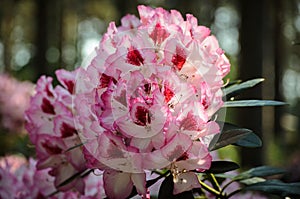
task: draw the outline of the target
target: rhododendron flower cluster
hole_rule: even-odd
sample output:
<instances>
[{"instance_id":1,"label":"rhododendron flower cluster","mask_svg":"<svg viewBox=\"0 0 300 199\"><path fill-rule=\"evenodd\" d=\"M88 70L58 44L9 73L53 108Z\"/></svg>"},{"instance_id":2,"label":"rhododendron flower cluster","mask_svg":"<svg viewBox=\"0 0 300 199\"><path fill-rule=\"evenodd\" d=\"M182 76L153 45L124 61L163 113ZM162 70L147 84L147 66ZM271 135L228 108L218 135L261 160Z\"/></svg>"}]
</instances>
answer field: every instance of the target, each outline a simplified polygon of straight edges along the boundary
<instances>
[{"instance_id":1,"label":"rhododendron flower cluster","mask_svg":"<svg viewBox=\"0 0 300 199\"><path fill-rule=\"evenodd\" d=\"M72 72L57 70L56 75L61 84L53 88L51 78L41 77L37 84L35 96L31 99L31 106L26 113L27 123L26 127L32 142L36 147L38 161L37 169L50 169L49 174L55 178L54 183L59 190L66 191L73 187L83 193L85 184L83 178L77 178L66 185L64 182L77 173L82 173L88 169L99 169L103 171L104 189L108 198L127 198L135 188L136 192L145 197L149 196L146 184L146 172L161 169L169 169L174 178L174 195L200 186L196 172L201 172L210 168L212 159L207 148L211 137L221 131L215 120L215 114L223 106L222 95L223 79L230 69L229 62L214 36L210 35L210 30L203 26L199 26L196 18L188 13L185 20L177 10L167 11L161 8L154 9L146 6L138 6L140 19L132 15L125 16L121 21L121 26L116 27L114 21L110 24L99 45L86 65Z\"/></svg>"},{"instance_id":2,"label":"rhododendron flower cluster","mask_svg":"<svg viewBox=\"0 0 300 199\"><path fill-rule=\"evenodd\" d=\"M25 81L26 82L21 82L6 74L0 74L0 116L1 126L13 133L17 133L24 132L24 125L25 121L24 116L24 111L29 108L29 104L30 98L34 91L34 86L32 83Z\"/></svg>"},{"instance_id":3,"label":"rhododendron flower cluster","mask_svg":"<svg viewBox=\"0 0 300 199\"><path fill-rule=\"evenodd\" d=\"M154 9L146 6L138 6L140 19L132 15L128 15L121 19L122 25L118 27L112 22L97 48L92 61L79 72L76 79L74 104L77 129L84 145L84 154L90 168L104 169L104 185L108 196L112 198L119 198L129 196L134 185L139 194L146 196L146 179L144 171L167 168L171 170L175 181L174 194L200 187L197 176L192 171L204 171L210 167L211 159L207 147L207 137L219 132L219 127L212 116L223 106L222 95L223 78L229 71L230 65L215 37L210 35L210 30L202 26L198 26L196 17L188 14L185 21L180 13L174 10L169 12L161 8Z\"/></svg>"},{"instance_id":4,"label":"rhododendron flower cluster","mask_svg":"<svg viewBox=\"0 0 300 199\"><path fill-rule=\"evenodd\" d=\"M68 190L74 187L79 191L83 193L84 189L84 184L83 179L79 178L63 186L58 186L63 182L75 174L86 170L85 160L83 156L82 149L79 147L74 147L81 143L73 122L72 97L76 71L70 72L62 70L56 71L57 77L62 86L59 85L53 88L52 83L52 78L43 76L38 80L36 88L36 93L31 100L31 106L26 112L26 129L28 130L31 142L35 145L37 158L38 159L37 166L38 169L42 169L51 168L50 175L55 176L55 186L60 188L58 190Z\"/></svg>"},{"instance_id":5,"label":"rhododendron flower cluster","mask_svg":"<svg viewBox=\"0 0 300 199\"><path fill-rule=\"evenodd\" d=\"M33 158L28 161L24 158L20 156L8 156L0 159L0 198L6 199L10 198L19 199L46 198L53 199L79 199L96 199L105 197L103 187L103 183L102 178L95 176L91 175L84 179L84 180L87 185L85 188L85 195L82 195L78 192L73 191L61 192L54 195L56 189L54 186L54 177L48 174L49 169L41 170L36 170L36 162Z\"/></svg>"}]
</instances>

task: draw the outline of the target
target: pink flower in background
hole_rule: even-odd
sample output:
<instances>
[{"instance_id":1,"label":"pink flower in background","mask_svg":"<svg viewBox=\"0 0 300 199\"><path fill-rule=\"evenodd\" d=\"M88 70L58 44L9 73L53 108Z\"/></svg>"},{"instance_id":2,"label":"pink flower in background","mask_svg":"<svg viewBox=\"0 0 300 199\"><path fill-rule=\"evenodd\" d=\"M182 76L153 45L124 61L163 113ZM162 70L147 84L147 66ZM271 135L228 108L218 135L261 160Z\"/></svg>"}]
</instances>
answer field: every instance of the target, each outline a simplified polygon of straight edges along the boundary
<instances>
[{"instance_id":1,"label":"pink flower in background","mask_svg":"<svg viewBox=\"0 0 300 199\"><path fill-rule=\"evenodd\" d=\"M219 132L219 127L212 117L223 105L222 96L223 77L230 71L230 63L220 48L215 37L210 35L210 29L197 25L197 19L191 15L187 15L185 21L180 13L174 10L169 12L161 8L154 9L146 6L138 6L140 19L132 15L127 15L121 20L122 24L119 28L112 21L103 37L92 61L78 71L76 79L74 103L76 127L84 147L84 154L89 167L104 170L104 185L106 193L109 198L125 198L130 195L132 187L135 186L139 194L146 197L145 179L146 180L145 170L161 169L165 168L170 169L175 178L187 180L187 184L175 184L174 193L179 193L200 186L197 182L189 171L195 170L204 171L210 167L211 157L208 151L206 138Z\"/></svg>"},{"instance_id":2,"label":"pink flower in background","mask_svg":"<svg viewBox=\"0 0 300 199\"><path fill-rule=\"evenodd\" d=\"M58 79L63 86L58 85L53 89L52 82L52 78L43 76L38 80L36 88L36 94L32 97L30 107L26 112L26 128L28 131L31 142L35 145L38 162L37 163L37 168L42 169L51 168L49 174L55 177L54 184L59 190L66 191L72 188L76 189L83 194L85 184L81 178L77 178L71 182L63 186L58 186L72 176L79 172L82 172L86 170L85 162L82 152L81 142L77 133L73 120L72 99L74 84L74 79L77 71L69 72L62 70L56 71Z\"/></svg>"},{"instance_id":3,"label":"pink flower in background","mask_svg":"<svg viewBox=\"0 0 300 199\"><path fill-rule=\"evenodd\" d=\"M84 181L87 186L86 186L84 191L86 195L82 195L78 192L74 191L63 192L52 195L55 193L56 189L54 185L54 177L49 174L50 169L40 170L36 170L36 161L32 159L28 161L24 158L20 156L8 156L0 159L0 197L4 199L8 199L12 198L17 199L47 198L54 199L67 199L71 198L78 199L96 199L105 197L104 193L103 186L102 176L90 175L84 178Z\"/></svg>"},{"instance_id":4,"label":"pink flower in background","mask_svg":"<svg viewBox=\"0 0 300 199\"><path fill-rule=\"evenodd\" d=\"M50 194L55 191L55 187L53 185L53 177L48 175L48 170L37 171L35 167L36 162L32 159L29 160L29 162L24 158L20 156L8 156L0 159L0 164L1 178L0 185L1 183L0 194L1 198L16 198L21 199L32 198L36 198Z\"/></svg>"},{"instance_id":5,"label":"pink flower in background","mask_svg":"<svg viewBox=\"0 0 300 199\"><path fill-rule=\"evenodd\" d=\"M18 182L17 175L16 177L13 173L25 162L23 159L19 161L19 158L17 158L13 157L14 161L7 161L4 159L3 158L0 162L0 198L11 198L15 197L13 195L19 191L20 185Z\"/></svg>"},{"instance_id":6,"label":"pink flower in background","mask_svg":"<svg viewBox=\"0 0 300 199\"><path fill-rule=\"evenodd\" d=\"M12 77L5 74L0 74L0 116L1 126L7 129L11 132L17 133L24 132L24 122L25 124L24 116L24 112L29 106L30 97L34 91L34 85L29 82L20 82Z\"/></svg>"}]
</instances>

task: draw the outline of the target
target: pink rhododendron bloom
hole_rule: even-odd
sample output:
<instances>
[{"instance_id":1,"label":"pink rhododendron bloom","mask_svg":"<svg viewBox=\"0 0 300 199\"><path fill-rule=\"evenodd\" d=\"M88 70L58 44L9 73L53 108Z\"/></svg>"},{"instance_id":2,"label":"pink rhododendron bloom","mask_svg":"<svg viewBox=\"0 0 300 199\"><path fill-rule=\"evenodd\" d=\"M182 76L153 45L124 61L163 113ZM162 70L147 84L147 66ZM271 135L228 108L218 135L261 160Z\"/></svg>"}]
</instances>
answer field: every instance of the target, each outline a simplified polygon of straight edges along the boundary
<instances>
[{"instance_id":1,"label":"pink rhododendron bloom","mask_svg":"<svg viewBox=\"0 0 300 199\"><path fill-rule=\"evenodd\" d=\"M52 82L52 78L43 76L38 80L36 88L36 94L32 97L30 107L26 112L26 127L29 133L31 142L36 146L37 160L38 158L37 168L42 169L51 168L49 174L55 177L54 183L59 189L65 191L75 187L79 191L83 193L84 189L84 183L81 178L77 178L71 182L63 186L58 186L72 176L79 172L85 171L86 167L81 147L75 147L81 144L73 119L72 101L72 97L74 90L74 80L77 71L69 72L62 70L56 71L58 79L63 86L58 85L53 89Z\"/></svg>"},{"instance_id":2,"label":"pink rhododendron bloom","mask_svg":"<svg viewBox=\"0 0 300 199\"><path fill-rule=\"evenodd\" d=\"M194 171L202 172L210 168L212 159L207 148L211 137L220 131L214 116L223 104L222 97L223 78L229 71L230 65L215 37L210 35L210 29L197 25L197 19L191 15L186 15L186 21L176 10L168 11L161 8L154 9L146 6L138 6L140 19L132 15L125 16L121 21L122 26L118 27L112 22L90 60L83 67L71 72L60 70L56 72L60 85L52 87L52 78L43 76L37 81L36 94L32 97L30 107L26 112L26 126L32 143L36 146L37 160L37 170L48 170L55 187L67 195L55 195L59 198L76 198L78 193L87 193L87 187L91 186L87 180L78 177L66 184L65 181L71 177L85 172L89 169L100 169L103 173L103 185L94 179L96 187L89 191L91 197L96 193L98 198L104 195L110 198L128 198L133 190L145 198L149 198L149 191L146 186L147 174L150 170L169 169L174 180L174 194L201 187ZM104 187L105 193L99 191L99 187ZM77 189L76 193L70 192L69 189Z\"/></svg>"},{"instance_id":3,"label":"pink rhododendron bloom","mask_svg":"<svg viewBox=\"0 0 300 199\"><path fill-rule=\"evenodd\" d=\"M85 190L84 189L85 194L81 195L80 193L75 191L71 191L56 193L56 189L54 185L54 177L49 174L50 169L40 170L36 170L36 160L30 159L28 163L26 159L20 156L8 156L0 159L0 198L7 199L11 198L18 199L46 198L53 199L67 199L71 198L78 199L93 199L104 198L105 196L103 188L103 183L102 176L89 175L83 179L86 185Z\"/></svg>"},{"instance_id":4,"label":"pink rhododendron bloom","mask_svg":"<svg viewBox=\"0 0 300 199\"><path fill-rule=\"evenodd\" d=\"M5 74L0 74L0 120L1 126L5 128L10 132L17 133L24 132L24 122L25 124L24 116L24 112L29 106L30 97L34 91L34 85L29 82L20 82L12 77Z\"/></svg>"},{"instance_id":5,"label":"pink rhododendron bloom","mask_svg":"<svg viewBox=\"0 0 300 199\"><path fill-rule=\"evenodd\" d=\"M194 16L188 14L185 20L180 13L174 10L169 12L161 8L154 9L146 6L138 6L140 19L132 15L125 16L121 21L122 26L116 27L114 22L110 23L107 32L103 37L91 61L77 72L74 99L74 107L75 125L84 147L83 151L88 167L104 170L104 185L106 193L110 198L125 198L129 196L134 185L140 195L147 197L146 180L145 171L164 168L170 169L174 178L174 195L200 186L196 175L189 171L197 170L201 172L209 168L211 163L211 157L207 148L207 138L221 131L213 116L223 105L222 96L223 77L230 71L230 65L215 37L210 34L210 29L198 25L197 20ZM44 108L44 113L52 116L68 112L56 109L60 104L54 105L44 88L44 98L38 99L39 106ZM47 147L52 149L57 148L62 149L65 142L61 139L57 140L53 139L52 143L57 145Z\"/></svg>"},{"instance_id":6,"label":"pink rhododendron bloom","mask_svg":"<svg viewBox=\"0 0 300 199\"><path fill-rule=\"evenodd\" d=\"M20 186L21 187L19 183L18 182L17 175L16 177L13 173L23 164L23 160L19 161L18 162L18 158L14 158L15 160L13 164L10 160L9 162L2 159L0 162L0 198L13 198L19 190Z\"/></svg>"},{"instance_id":7,"label":"pink rhododendron bloom","mask_svg":"<svg viewBox=\"0 0 300 199\"><path fill-rule=\"evenodd\" d=\"M0 159L0 164L1 178L0 185L1 183L0 194L1 198L16 198L21 199L44 197L51 193L55 191L55 188L53 184L53 177L48 175L48 170L37 171L35 167L36 163L32 158L27 163L26 159L20 156L8 156Z\"/></svg>"}]
</instances>

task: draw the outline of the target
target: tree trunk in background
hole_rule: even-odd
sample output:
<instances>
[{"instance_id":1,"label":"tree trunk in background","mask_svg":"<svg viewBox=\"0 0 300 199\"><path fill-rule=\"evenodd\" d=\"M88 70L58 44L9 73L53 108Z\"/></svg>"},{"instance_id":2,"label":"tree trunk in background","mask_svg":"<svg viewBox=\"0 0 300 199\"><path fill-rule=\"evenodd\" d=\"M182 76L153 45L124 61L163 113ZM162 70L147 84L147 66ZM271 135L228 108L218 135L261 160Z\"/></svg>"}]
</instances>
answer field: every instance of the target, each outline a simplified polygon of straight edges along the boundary
<instances>
[{"instance_id":1,"label":"tree trunk in background","mask_svg":"<svg viewBox=\"0 0 300 199\"><path fill-rule=\"evenodd\" d=\"M274 49L275 79L274 85L275 87L275 99L285 101L282 92L282 80L284 73L285 68L288 68L288 66L284 66L284 59L288 58L286 52L288 52L287 47L284 43L283 35L284 25L284 11L287 7L291 8L295 2L284 1L280 0L276 0L276 3L274 5L275 13L275 22L274 35L275 39L274 40L275 45ZM286 112L285 107L279 107L275 109L275 121L274 129L275 127L274 135L278 139L274 139L280 144L282 149L286 150L286 137L281 125L280 121L284 112ZM287 45L292 45L291 43ZM288 46L292 48L292 46Z\"/></svg>"},{"instance_id":2,"label":"tree trunk in background","mask_svg":"<svg viewBox=\"0 0 300 199\"><path fill-rule=\"evenodd\" d=\"M14 4L14 2L12 1L4 1L0 3L0 20L4 21L5 23L2 22L0 29L0 32L3 34L0 34L0 39L2 39L3 49L3 59L4 67L2 68L0 68L0 72L2 72L1 70L5 71L5 72L9 73L11 69L11 60L12 56L11 51L12 44L10 35L13 28Z\"/></svg>"},{"instance_id":3,"label":"tree trunk in background","mask_svg":"<svg viewBox=\"0 0 300 199\"><path fill-rule=\"evenodd\" d=\"M240 70L239 79L246 80L258 77L262 77L263 49L262 50L263 40L263 19L264 15L263 10L263 5L264 1L258 0L251 1L240 1L241 17L241 39L240 43L241 47ZM248 128L252 130L256 133L262 138L262 108L242 108L237 110L238 118L238 122L240 126ZM248 167L260 165L263 163L263 152L261 148L255 149L244 149L244 147L241 151L241 159L242 165ZM242 97L249 99L262 99L262 90L260 85L246 92Z\"/></svg>"},{"instance_id":4,"label":"tree trunk in background","mask_svg":"<svg viewBox=\"0 0 300 199\"><path fill-rule=\"evenodd\" d=\"M113 1L115 5L118 10L119 16L121 18L127 14L129 13L138 16L137 7L140 3L136 0L125 1L123 0L115 0ZM119 27L120 23L120 20L117 20L116 23Z\"/></svg>"},{"instance_id":5,"label":"tree trunk in background","mask_svg":"<svg viewBox=\"0 0 300 199\"><path fill-rule=\"evenodd\" d=\"M35 62L34 66L36 67L34 71L36 72L35 79L39 78L39 76L44 75L53 75L55 70L62 67L61 64L61 50L62 42L61 44L62 36L62 4L61 0L48 1L40 0L36 0L37 9L36 16L37 14L36 21L37 27L36 40L35 44L37 49L35 57ZM51 47L57 49L59 53L57 60L51 63L48 62L46 56L47 50Z\"/></svg>"},{"instance_id":6,"label":"tree trunk in background","mask_svg":"<svg viewBox=\"0 0 300 199\"><path fill-rule=\"evenodd\" d=\"M48 21L47 14L47 1L40 0L36 0L37 9L36 14L37 15L36 20L37 27L36 30L37 31L36 36L36 41L35 43L36 47L35 62L34 66L37 67L33 71L37 74L33 75L36 77L33 79L37 79L43 74L47 73L47 63L45 55L46 54L48 33L47 28Z\"/></svg>"}]
</instances>

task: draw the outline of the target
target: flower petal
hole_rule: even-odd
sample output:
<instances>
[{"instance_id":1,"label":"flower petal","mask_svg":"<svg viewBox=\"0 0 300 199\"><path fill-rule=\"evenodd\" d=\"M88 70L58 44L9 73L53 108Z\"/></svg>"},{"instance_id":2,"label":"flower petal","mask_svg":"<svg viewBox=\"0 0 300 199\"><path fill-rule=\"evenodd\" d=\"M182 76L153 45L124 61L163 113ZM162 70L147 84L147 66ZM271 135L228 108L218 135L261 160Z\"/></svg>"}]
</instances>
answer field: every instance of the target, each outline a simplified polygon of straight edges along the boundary
<instances>
[{"instance_id":1,"label":"flower petal","mask_svg":"<svg viewBox=\"0 0 300 199\"><path fill-rule=\"evenodd\" d=\"M130 194L132 190L133 186L133 182L131 180L131 174L129 173L125 173L120 171L112 170L105 170L103 174L104 186L106 195L111 199L118 199L127 198Z\"/></svg>"},{"instance_id":2,"label":"flower petal","mask_svg":"<svg viewBox=\"0 0 300 199\"><path fill-rule=\"evenodd\" d=\"M179 174L177 183L176 181L175 183L174 181L174 185L173 194L178 194L183 192L192 190L194 188L199 188L202 186L199 183L199 182L198 178L196 174L192 172L186 172L188 173L183 173Z\"/></svg>"},{"instance_id":3,"label":"flower petal","mask_svg":"<svg viewBox=\"0 0 300 199\"><path fill-rule=\"evenodd\" d=\"M132 173L131 175L131 179L133 183L136 188L138 193L143 196L146 196L147 191L146 186L146 174L144 173Z\"/></svg>"}]
</instances>

